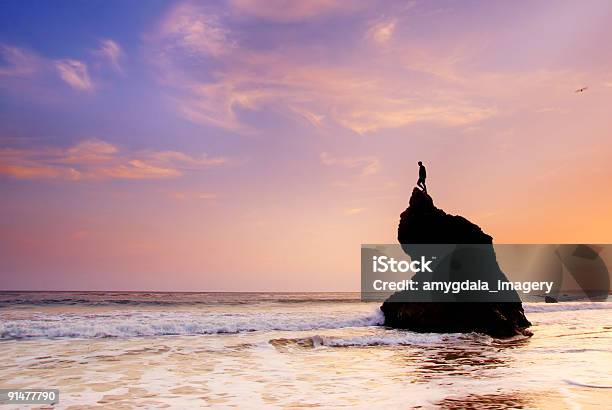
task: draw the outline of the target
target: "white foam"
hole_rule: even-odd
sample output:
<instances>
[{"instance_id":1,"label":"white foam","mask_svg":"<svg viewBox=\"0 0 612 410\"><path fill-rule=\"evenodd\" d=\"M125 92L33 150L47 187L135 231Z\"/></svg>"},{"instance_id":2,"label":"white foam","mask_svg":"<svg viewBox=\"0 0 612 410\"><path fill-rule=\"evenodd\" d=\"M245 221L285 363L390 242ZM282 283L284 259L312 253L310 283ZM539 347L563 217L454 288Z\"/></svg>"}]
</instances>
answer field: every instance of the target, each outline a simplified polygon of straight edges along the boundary
<instances>
[{"instance_id":1,"label":"white foam","mask_svg":"<svg viewBox=\"0 0 612 410\"><path fill-rule=\"evenodd\" d=\"M314 347L322 346L335 347L377 346L391 346L414 345L428 345L450 341L454 341L467 336L460 334L417 333L406 331L400 331L387 334L365 335L350 337L332 337L316 335L311 338Z\"/></svg>"},{"instance_id":2,"label":"white foam","mask_svg":"<svg viewBox=\"0 0 612 410\"><path fill-rule=\"evenodd\" d=\"M323 304L315 306L266 309L256 309L241 307L237 310L197 310L193 311L177 310L114 310L101 313L83 312L57 313L49 311L32 314L18 310L0 311L0 339L39 338L91 338L114 337L138 337L170 335L198 335L232 333L256 331L306 331L310 330L376 326L384 324L384 317L380 309L371 305ZM612 302L565 302L557 304L527 303L523 304L526 313L612 309ZM373 338L363 343L370 344L401 344L401 339L379 340ZM337 341L329 341L338 345L346 342ZM347 342L359 345L359 340Z\"/></svg>"},{"instance_id":3,"label":"white foam","mask_svg":"<svg viewBox=\"0 0 612 410\"><path fill-rule=\"evenodd\" d=\"M611 309L612 309L612 302L562 302L558 303L524 303L523 308L526 313L543 312L572 311L581 310Z\"/></svg>"},{"instance_id":4,"label":"white foam","mask_svg":"<svg viewBox=\"0 0 612 410\"><path fill-rule=\"evenodd\" d=\"M256 331L295 331L374 326L383 324L384 318L382 312L377 308L373 313L327 312L276 312L272 311L260 312L237 312L231 313L211 312L201 313L179 312L135 312L128 314L113 315L105 314L50 314L40 315L29 318L4 320L0 322L0 339L35 338L55 338L60 337L77 338L124 337L159 336L164 335L195 335L233 333Z\"/></svg>"}]
</instances>

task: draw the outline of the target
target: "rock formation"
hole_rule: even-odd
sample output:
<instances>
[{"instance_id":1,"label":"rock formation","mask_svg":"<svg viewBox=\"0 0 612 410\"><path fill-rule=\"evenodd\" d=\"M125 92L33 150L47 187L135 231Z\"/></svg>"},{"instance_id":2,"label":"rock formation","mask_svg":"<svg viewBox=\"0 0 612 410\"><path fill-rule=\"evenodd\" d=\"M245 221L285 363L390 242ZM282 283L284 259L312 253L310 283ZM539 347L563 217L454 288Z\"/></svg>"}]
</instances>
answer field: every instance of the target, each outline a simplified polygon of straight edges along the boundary
<instances>
[{"instance_id":1,"label":"rock formation","mask_svg":"<svg viewBox=\"0 0 612 410\"><path fill-rule=\"evenodd\" d=\"M412 279L421 282L436 280L459 281L467 279L472 280L507 281L505 274L499 269L492 244L492 237L483 232L481 228L461 216L450 215L435 207L432 198L426 193L415 187L410 198L409 206L401 215L398 230L398 239L405 252L410 255L423 244L458 244L452 249L447 276L440 277L435 274L417 273ZM446 299L434 299L434 301L414 301L408 291L394 293L380 306L385 316L385 326L423 332L449 333L454 332L476 332L483 333L496 337L509 337L520 334L527 335L532 334L526 329L532 324L526 319L519 296L513 291L494 300L474 301L473 295L462 300L460 295L451 295ZM470 252L478 252L478 264L476 268L472 265L468 266L473 259ZM481 244L475 248L469 244Z\"/></svg>"}]
</instances>

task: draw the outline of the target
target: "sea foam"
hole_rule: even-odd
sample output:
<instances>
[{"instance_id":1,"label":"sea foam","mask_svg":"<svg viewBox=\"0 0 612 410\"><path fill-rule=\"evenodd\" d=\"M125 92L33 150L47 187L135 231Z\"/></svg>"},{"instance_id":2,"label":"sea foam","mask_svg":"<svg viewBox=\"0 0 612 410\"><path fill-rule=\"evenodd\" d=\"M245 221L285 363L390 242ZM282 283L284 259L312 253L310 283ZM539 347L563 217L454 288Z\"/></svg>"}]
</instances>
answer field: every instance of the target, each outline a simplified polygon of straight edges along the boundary
<instances>
[{"instance_id":1,"label":"sea foam","mask_svg":"<svg viewBox=\"0 0 612 410\"><path fill-rule=\"evenodd\" d=\"M101 312L84 312L56 313L48 311L34 313L17 309L0 309L0 339L140 337L174 335L199 335L230 334L261 331L307 331L321 329L332 329L379 326L384 323L384 317L379 308L357 305L345 305L339 310L333 303L329 304L290 309L269 308L265 309L247 308L226 311L221 309L188 311L182 310L116 310ZM612 309L612 302L587 303L583 302L567 302L555 304L533 303L524 303L525 313L536 314L549 312ZM353 345L401 344L403 336L399 335L395 338L380 340L324 340L321 344L330 346ZM414 341L406 340L408 344Z\"/></svg>"},{"instance_id":2,"label":"sea foam","mask_svg":"<svg viewBox=\"0 0 612 410\"><path fill-rule=\"evenodd\" d=\"M345 312L336 314L307 313L299 312L253 312L227 313L211 312L194 314L189 312L138 312L115 314L58 314L32 315L28 318L9 318L0 322L0 339L45 338L91 338L114 337L140 337L149 336L227 334L258 331L303 331L308 330L374 326L383 324L384 319L381 311L377 308L373 313L349 315Z\"/></svg>"}]
</instances>

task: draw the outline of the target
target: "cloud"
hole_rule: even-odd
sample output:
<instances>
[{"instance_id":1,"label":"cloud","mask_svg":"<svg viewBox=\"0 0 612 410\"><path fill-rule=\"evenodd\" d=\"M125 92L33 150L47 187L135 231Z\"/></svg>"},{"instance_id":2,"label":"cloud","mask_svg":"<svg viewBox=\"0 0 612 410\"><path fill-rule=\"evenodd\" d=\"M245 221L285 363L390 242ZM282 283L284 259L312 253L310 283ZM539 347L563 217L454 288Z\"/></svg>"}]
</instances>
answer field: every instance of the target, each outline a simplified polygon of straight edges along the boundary
<instances>
[{"instance_id":1,"label":"cloud","mask_svg":"<svg viewBox=\"0 0 612 410\"><path fill-rule=\"evenodd\" d=\"M403 101L383 101L382 106L377 110L357 110L347 113L339 118L339 122L346 127L360 134L374 132L384 128L397 128L419 122L425 122L440 123L452 126L461 126L481 121L494 115L497 111L492 108L483 108L469 105L457 104L425 105L418 108L411 104Z\"/></svg>"},{"instance_id":2,"label":"cloud","mask_svg":"<svg viewBox=\"0 0 612 410\"><path fill-rule=\"evenodd\" d=\"M375 24L366 31L366 37L370 40L375 42L379 44L384 44L391 40L393 36L397 22L394 18L390 20L382 21Z\"/></svg>"},{"instance_id":3,"label":"cloud","mask_svg":"<svg viewBox=\"0 0 612 410\"><path fill-rule=\"evenodd\" d=\"M309 0L305 1L285 0L230 0L229 3L233 12L249 17L253 17L276 22L286 23L339 14L343 14L357 11L366 7L367 2L363 0L354 0L350 1L338 0Z\"/></svg>"},{"instance_id":4,"label":"cloud","mask_svg":"<svg viewBox=\"0 0 612 410\"><path fill-rule=\"evenodd\" d=\"M57 76L72 88L79 91L90 92L96 88L90 74L90 66L87 62L71 58L61 59L51 59L40 55L32 51L18 47L4 44L0 44L0 85L7 85L23 92L28 89L39 98L42 90L51 90L57 87ZM120 45L111 39L102 39L98 48L91 51L96 58L93 65L94 69L99 68L99 60L103 59L105 64L109 64L112 69L123 74L121 63L123 52ZM28 83L23 82L18 87L8 79L28 79ZM1 80L5 76L7 80Z\"/></svg>"},{"instance_id":5,"label":"cloud","mask_svg":"<svg viewBox=\"0 0 612 410\"><path fill-rule=\"evenodd\" d=\"M67 148L58 148L48 147L25 149L0 148L0 173L22 179L57 178L70 180L93 179L153 179L179 177L187 171L197 171L224 164L229 161L224 157L211 157L206 155L196 156L190 156L184 153L175 151L155 151L123 152L113 145L101 140L94 139L81 141L77 144Z\"/></svg>"},{"instance_id":6,"label":"cloud","mask_svg":"<svg viewBox=\"0 0 612 410\"><path fill-rule=\"evenodd\" d=\"M236 39L245 37L237 26L234 31L214 12L193 3L185 3L173 9L163 21L153 40L150 58L156 69L161 83L172 90L171 97L178 112L191 122L223 128L237 133L254 133L257 128L243 120L245 111L270 110L284 113L289 112L318 128L334 123L359 134L373 133L386 129L400 128L421 122L429 122L445 126L463 126L479 122L496 114L496 108L475 101L484 99L471 90L473 84L458 81L455 68L463 55L461 50L449 54L447 50L434 57L413 47L394 46L383 64L376 58L360 54L359 65L349 58L325 56L321 47L297 44L290 48L271 47L254 49ZM374 25L369 32L373 42L388 43L394 34L395 20L385 20ZM256 2L236 2L235 7L248 7ZM423 82L421 72L432 76ZM347 44L344 48L350 50L358 45Z\"/></svg>"},{"instance_id":7,"label":"cloud","mask_svg":"<svg viewBox=\"0 0 612 410\"><path fill-rule=\"evenodd\" d=\"M265 91L254 89L242 89L239 84L234 84L230 81L226 82L221 81L217 83L190 83L184 85L176 83L185 96L174 99L179 112L186 118L195 123L210 124L222 128L245 133L250 132L250 128L239 120L236 110L242 108L257 109L259 100L267 99Z\"/></svg>"},{"instance_id":8,"label":"cloud","mask_svg":"<svg viewBox=\"0 0 612 410\"><path fill-rule=\"evenodd\" d=\"M33 53L25 49L13 46L2 44L0 44L0 66L0 76L28 76L40 70L41 66L41 59Z\"/></svg>"},{"instance_id":9,"label":"cloud","mask_svg":"<svg viewBox=\"0 0 612 410\"><path fill-rule=\"evenodd\" d=\"M94 91L94 85L90 77L87 64L81 61L73 59L65 59L53 60L39 55L32 51L18 47L0 44L0 77L7 77L1 84L15 89L23 93L28 90L39 98L47 90L51 89L56 85L57 75L72 88L81 91ZM27 81L16 85L13 80L27 79Z\"/></svg>"},{"instance_id":10,"label":"cloud","mask_svg":"<svg viewBox=\"0 0 612 410\"><path fill-rule=\"evenodd\" d=\"M349 208L345 210L345 214L348 215L356 215L362 213L367 209L364 208Z\"/></svg>"},{"instance_id":11,"label":"cloud","mask_svg":"<svg viewBox=\"0 0 612 410\"><path fill-rule=\"evenodd\" d=\"M214 73L212 81L202 82L170 67L164 68L171 71L172 84L179 93L175 98L176 107L189 120L198 123L212 125L238 132L249 132L250 126L240 120L239 110L258 110L265 108L290 111L307 120L315 127L321 128L323 119L329 119L350 130L362 134L389 128L396 128L424 121L452 126L469 124L488 118L496 113L495 109L477 105L457 97L432 93L426 97L421 97L417 91L421 86L412 86L404 80L395 78L391 75L387 78L368 72L360 73L350 68L322 66L285 60L273 56L253 58L248 55L234 56L236 62L221 72Z\"/></svg>"},{"instance_id":12,"label":"cloud","mask_svg":"<svg viewBox=\"0 0 612 410\"><path fill-rule=\"evenodd\" d=\"M170 197L177 200L182 201L188 200L188 199L204 201L211 201L219 198L219 194L208 192L182 192L174 192L170 193Z\"/></svg>"},{"instance_id":13,"label":"cloud","mask_svg":"<svg viewBox=\"0 0 612 410\"><path fill-rule=\"evenodd\" d=\"M294 112L301 116L305 119L312 125L316 128L322 128L324 119L325 119L325 115L317 114L300 107L294 107L290 106L289 108Z\"/></svg>"},{"instance_id":14,"label":"cloud","mask_svg":"<svg viewBox=\"0 0 612 410\"><path fill-rule=\"evenodd\" d=\"M535 110L536 113L547 113L556 112L560 112L562 111L560 108L556 107L543 107Z\"/></svg>"},{"instance_id":15,"label":"cloud","mask_svg":"<svg viewBox=\"0 0 612 410\"><path fill-rule=\"evenodd\" d=\"M55 66L61 78L69 85L73 88L80 91L92 91L94 87L90 79L88 72L87 65L80 61L71 59L55 60Z\"/></svg>"},{"instance_id":16,"label":"cloud","mask_svg":"<svg viewBox=\"0 0 612 410\"><path fill-rule=\"evenodd\" d=\"M166 53L177 49L185 51L191 55L202 55L219 56L228 52L234 47L234 42L230 37L230 32L221 22L217 15L208 12L203 8L191 3L183 3L172 10L162 23L160 33Z\"/></svg>"},{"instance_id":17,"label":"cloud","mask_svg":"<svg viewBox=\"0 0 612 410\"><path fill-rule=\"evenodd\" d=\"M379 172L380 164L380 160L377 158L372 156L352 157L335 157L326 152L322 152L320 155L320 160L322 164L329 166L339 166L351 169L360 168L360 175L366 176L375 174Z\"/></svg>"},{"instance_id":18,"label":"cloud","mask_svg":"<svg viewBox=\"0 0 612 410\"><path fill-rule=\"evenodd\" d=\"M184 170L197 170L222 165L228 162L225 157L211 157L204 155L197 157L190 156L184 153L176 151L156 151L146 153L146 159L151 162L161 164L175 164L180 165L180 168Z\"/></svg>"},{"instance_id":19,"label":"cloud","mask_svg":"<svg viewBox=\"0 0 612 410\"><path fill-rule=\"evenodd\" d=\"M100 47L94 52L97 54L108 60L109 63L113 69L119 73L123 73L123 70L120 64L120 60L123 54L121 46L116 42L110 39L104 39L100 41Z\"/></svg>"}]
</instances>

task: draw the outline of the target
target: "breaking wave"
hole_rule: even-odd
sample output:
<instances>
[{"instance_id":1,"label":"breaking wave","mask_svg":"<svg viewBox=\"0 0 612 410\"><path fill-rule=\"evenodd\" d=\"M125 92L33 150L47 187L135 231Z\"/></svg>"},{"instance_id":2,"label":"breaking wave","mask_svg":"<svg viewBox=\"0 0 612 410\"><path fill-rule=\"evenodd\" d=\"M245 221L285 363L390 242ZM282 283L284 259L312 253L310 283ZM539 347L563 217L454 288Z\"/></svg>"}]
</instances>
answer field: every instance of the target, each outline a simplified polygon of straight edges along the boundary
<instances>
[{"instance_id":1,"label":"breaking wave","mask_svg":"<svg viewBox=\"0 0 612 410\"><path fill-rule=\"evenodd\" d=\"M584 310L607 309L612 309L612 302L562 302L558 303L523 303L524 312L529 313L548 312L569 311Z\"/></svg>"},{"instance_id":2,"label":"breaking wave","mask_svg":"<svg viewBox=\"0 0 612 410\"><path fill-rule=\"evenodd\" d=\"M345 337L341 337L318 335L302 338L284 339L273 339L269 342L275 346L289 346L293 345L303 347L309 347L314 348L323 346L330 347L355 347L378 346L428 345L476 337L492 339L490 337L482 335L470 334L466 335L460 334L417 333L408 331L390 331L382 334L361 335Z\"/></svg>"},{"instance_id":3,"label":"breaking wave","mask_svg":"<svg viewBox=\"0 0 612 410\"><path fill-rule=\"evenodd\" d=\"M116 337L142 337L149 336L227 334L258 331L296 331L374 326L380 325L385 321L382 313L378 308L374 313L357 315L341 314L306 314L283 312L245 313L216 313L196 314L184 312L161 313L157 312L140 312L117 314L87 314L33 315L27 319L23 318L3 320L0 324L0 339L47 338L93 338Z\"/></svg>"},{"instance_id":4,"label":"breaking wave","mask_svg":"<svg viewBox=\"0 0 612 410\"><path fill-rule=\"evenodd\" d=\"M255 306L218 306L189 308L180 306L176 308L144 306L140 308L105 308L76 306L63 308L44 306L33 308L17 304L0 310L0 339L57 338L74 338L139 337L173 335L206 335L264 331L308 331L320 329L357 328L379 326L384 323L384 316L375 304L338 304L336 299L353 300L350 294L313 295L314 303L302 304L306 297L301 294L289 294L280 296L272 294L258 294L252 297L256 300ZM311 343L331 346L382 345L412 343L414 338L438 338L438 335L415 335L411 333L398 333L382 337L373 335L363 336L367 339L343 339L323 338ZM612 309L612 302L563 302L555 304L535 303L523 303L527 315L550 312ZM233 295L209 296L208 304L220 299L225 304L238 301L245 296ZM202 295L175 296L182 303ZM149 296L145 294L138 294L139 304ZM280 299L290 304L270 304L271 299L276 303ZM155 302L159 302L159 295L154 294ZM100 295L107 300L109 295Z\"/></svg>"}]
</instances>

